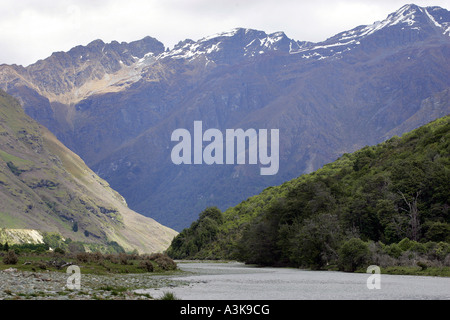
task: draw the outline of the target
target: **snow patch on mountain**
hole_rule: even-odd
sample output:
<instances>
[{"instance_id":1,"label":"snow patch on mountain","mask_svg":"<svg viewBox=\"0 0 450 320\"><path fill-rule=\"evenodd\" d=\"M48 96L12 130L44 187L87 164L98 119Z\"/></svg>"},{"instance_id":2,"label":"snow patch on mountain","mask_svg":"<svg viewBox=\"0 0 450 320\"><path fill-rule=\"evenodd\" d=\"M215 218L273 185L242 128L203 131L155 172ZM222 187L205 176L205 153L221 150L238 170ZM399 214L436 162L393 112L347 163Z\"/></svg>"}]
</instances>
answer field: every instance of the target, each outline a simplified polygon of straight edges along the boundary
<instances>
[{"instance_id":1,"label":"snow patch on mountain","mask_svg":"<svg viewBox=\"0 0 450 320\"><path fill-rule=\"evenodd\" d=\"M313 58L320 60L332 57L339 57L344 53L353 49L357 46L369 36L374 34L384 29L399 26L402 31L408 29L418 31L430 24L441 30L444 35L450 35L450 12L444 9L437 7L431 7L423 8L410 4L404 6L397 11L391 14L384 20L376 22L370 25L361 26L357 27L352 30L343 32L322 42L303 47L297 50L291 50L290 54L301 54L301 58L309 59Z\"/></svg>"},{"instance_id":2,"label":"snow patch on mountain","mask_svg":"<svg viewBox=\"0 0 450 320\"><path fill-rule=\"evenodd\" d=\"M450 22L449 11L438 7L430 7L424 8L411 4L404 6L397 11L388 15L386 19L371 24L357 27L352 30L343 32L322 42L315 43L295 41L287 37L284 32L277 32L270 34L258 30L238 28L204 37L196 42L188 39L175 46L173 50L160 54L157 59L171 58L176 59L183 59L189 62L201 56L206 57L205 61L221 62L223 58L239 59L253 57L276 51L292 54L296 54L305 59L315 59L320 60L335 57L340 57L345 53L354 49L358 46L368 37L382 30L394 27L403 31L407 29L418 32L425 28L435 27L440 29L443 34L450 35Z\"/></svg>"},{"instance_id":3,"label":"snow patch on mountain","mask_svg":"<svg viewBox=\"0 0 450 320\"><path fill-rule=\"evenodd\" d=\"M225 52L229 55L237 58L242 57L251 57L263 54L269 51L282 51L289 52L299 50L303 45L287 37L284 32L277 32L270 34L266 34L265 32L251 29L236 28L229 31L205 37L195 42L189 39L179 43L170 51L162 53L158 58L161 59L167 58L178 59L183 59L191 61L201 56L206 56L211 60L216 60L214 56L215 53Z\"/></svg>"}]
</instances>

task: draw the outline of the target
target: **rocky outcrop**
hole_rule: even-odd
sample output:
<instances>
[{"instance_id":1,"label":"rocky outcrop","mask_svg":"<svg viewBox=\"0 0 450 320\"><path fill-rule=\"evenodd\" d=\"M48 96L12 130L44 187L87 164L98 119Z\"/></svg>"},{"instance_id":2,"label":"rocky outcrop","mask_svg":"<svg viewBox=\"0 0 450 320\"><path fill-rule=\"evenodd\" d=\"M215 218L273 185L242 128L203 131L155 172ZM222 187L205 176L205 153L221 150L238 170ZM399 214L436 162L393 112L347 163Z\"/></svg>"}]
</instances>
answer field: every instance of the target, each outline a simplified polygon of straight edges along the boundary
<instances>
[{"instance_id":1,"label":"rocky outcrop","mask_svg":"<svg viewBox=\"0 0 450 320\"><path fill-rule=\"evenodd\" d=\"M9 245L18 244L40 244L44 243L43 236L41 232L37 230L27 229L12 229L0 228L0 244L8 243Z\"/></svg>"}]
</instances>

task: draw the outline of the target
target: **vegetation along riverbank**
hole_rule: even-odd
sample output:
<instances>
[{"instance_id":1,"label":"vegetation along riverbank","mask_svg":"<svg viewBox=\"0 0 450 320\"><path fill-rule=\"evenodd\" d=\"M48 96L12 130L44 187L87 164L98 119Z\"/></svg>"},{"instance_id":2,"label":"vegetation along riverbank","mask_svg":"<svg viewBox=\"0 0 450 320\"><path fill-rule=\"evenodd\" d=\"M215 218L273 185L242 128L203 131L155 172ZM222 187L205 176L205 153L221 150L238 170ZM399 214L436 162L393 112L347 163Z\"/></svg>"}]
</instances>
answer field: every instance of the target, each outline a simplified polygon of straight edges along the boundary
<instances>
[{"instance_id":1,"label":"vegetation along riverbank","mask_svg":"<svg viewBox=\"0 0 450 320\"><path fill-rule=\"evenodd\" d=\"M303 175L282 185L267 188L260 194L250 198L223 212L214 207L205 209L191 226L180 233L173 241L167 252L173 259L231 259L263 266L289 266L316 270L365 271L369 265L378 265L384 273L450 276L450 188L450 115L430 123L400 137L394 137L376 146L367 146L352 154L344 154L337 160L310 174Z\"/></svg>"},{"instance_id":2,"label":"vegetation along riverbank","mask_svg":"<svg viewBox=\"0 0 450 320\"><path fill-rule=\"evenodd\" d=\"M59 248L50 251L46 244L33 245L29 244L15 245L10 246L6 243L0 245L0 300L47 300L65 300L69 299L82 300L132 300L153 299L149 294L138 294L134 290L172 286L169 278L160 278L161 275L168 276L180 273L175 262L166 255L161 253L149 254L125 253L77 252L67 252ZM66 272L70 266L79 266L81 276L79 289L70 288L68 280L71 275Z\"/></svg>"}]
</instances>

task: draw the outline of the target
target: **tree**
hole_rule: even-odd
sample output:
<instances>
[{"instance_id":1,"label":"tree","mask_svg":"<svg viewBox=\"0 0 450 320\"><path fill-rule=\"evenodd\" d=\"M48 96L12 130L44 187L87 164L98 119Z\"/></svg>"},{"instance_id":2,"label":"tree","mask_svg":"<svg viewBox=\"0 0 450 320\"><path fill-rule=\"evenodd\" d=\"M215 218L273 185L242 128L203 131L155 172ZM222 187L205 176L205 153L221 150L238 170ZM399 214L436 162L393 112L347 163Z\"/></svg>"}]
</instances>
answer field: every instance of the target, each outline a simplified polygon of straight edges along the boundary
<instances>
[{"instance_id":1,"label":"tree","mask_svg":"<svg viewBox=\"0 0 450 320\"><path fill-rule=\"evenodd\" d=\"M208 218L215 221L220 224L223 223L223 215L221 211L221 210L216 207L208 207L200 214L199 219L200 221L205 219Z\"/></svg>"},{"instance_id":2,"label":"tree","mask_svg":"<svg viewBox=\"0 0 450 320\"><path fill-rule=\"evenodd\" d=\"M400 194L407 205L409 209L405 209L401 208L403 210L409 213L410 221L411 235L411 239L415 241L418 241L420 237L420 230L421 228L419 218L419 213L417 205L418 198L421 192L420 191L416 192L415 198L414 196L412 200L413 201L408 201L405 195L400 191L399 192Z\"/></svg>"},{"instance_id":3,"label":"tree","mask_svg":"<svg viewBox=\"0 0 450 320\"><path fill-rule=\"evenodd\" d=\"M329 264L334 263L337 257L337 249L342 235L338 221L337 216L332 214L322 214L306 220L302 223L295 223L292 229L293 235L289 250L290 252L290 261L296 265L308 267L315 269L320 269Z\"/></svg>"},{"instance_id":4,"label":"tree","mask_svg":"<svg viewBox=\"0 0 450 320\"><path fill-rule=\"evenodd\" d=\"M339 250L339 265L341 270L349 272L353 272L357 269L361 267L367 262L369 255L369 248L367 243L358 238L352 238L344 243Z\"/></svg>"},{"instance_id":5,"label":"tree","mask_svg":"<svg viewBox=\"0 0 450 320\"><path fill-rule=\"evenodd\" d=\"M239 243L239 259L251 264L256 264L264 266L272 265L278 262L279 256L276 244L277 230L277 226L274 220L261 219L259 222L248 226L243 235Z\"/></svg>"},{"instance_id":6,"label":"tree","mask_svg":"<svg viewBox=\"0 0 450 320\"><path fill-rule=\"evenodd\" d=\"M257 217L253 223L247 225L244 229L242 237L239 241L238 246L238 258L248 263L266 266L270 265L279 264L282 256L281 253L285 248L280 244L279 230L280 226L280 220L283 216L284 211L283 206L280 202L276 201L261 216Z\"/></svg>"},{"instance_id":7,"label":"tree","mask_svg":"<svg viewBox=\"0 0 450 320\"><path fill-rule=\"evenodd\" d=\"M430 241L439 242L441 241L446 242L450 242L450 224L444 222L440 222L439 221L435 222L429 222L426 224L424 224L424 229L426 228L425 236L426 240Z\"/></svg>"},{"instance_id":8,"label":"tree","mask_svg":"<svg viewBox=\"0 0 450 320\"><path fill-rule=\"evenodd\" d=\"M170 257L179 259L188 258L194 258L197 253L202 249L206 248L209 244L216 240L220 229L220 226L223 222L223 214L217 207L210 207L205 209L202 213L200 213L198 221L193 222L190 228L184 230L172 240L171 246L167 251L167 253Z\"/></svg>"}]
</instances>

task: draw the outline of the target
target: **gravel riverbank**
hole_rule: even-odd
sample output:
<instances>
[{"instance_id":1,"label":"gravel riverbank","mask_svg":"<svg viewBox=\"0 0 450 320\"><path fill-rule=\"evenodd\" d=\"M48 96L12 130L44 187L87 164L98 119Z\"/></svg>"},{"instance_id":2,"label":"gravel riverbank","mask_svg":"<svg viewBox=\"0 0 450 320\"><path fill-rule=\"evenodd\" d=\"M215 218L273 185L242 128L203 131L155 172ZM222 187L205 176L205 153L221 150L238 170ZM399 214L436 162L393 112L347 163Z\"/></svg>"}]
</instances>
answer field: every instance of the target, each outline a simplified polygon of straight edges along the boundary
<instances>
[{"instance_id":1,"label":"gravel riverbank","mask_svg":"<svg viewBox=\"0 0 450 320\"><path fill-rule=\"evenodd\" d=\"M153 298L147 294L138 294L132 290L175 286L166 276L162 277L151 273L135 274L94 275L90 274L81 274L80 290L70 290L67 286L67 281L70 274L59 272L26 272L11 268L0 272L0 300L94 300L98 299L103 300L152 300Z\"/></svg>"}]
</instances>

